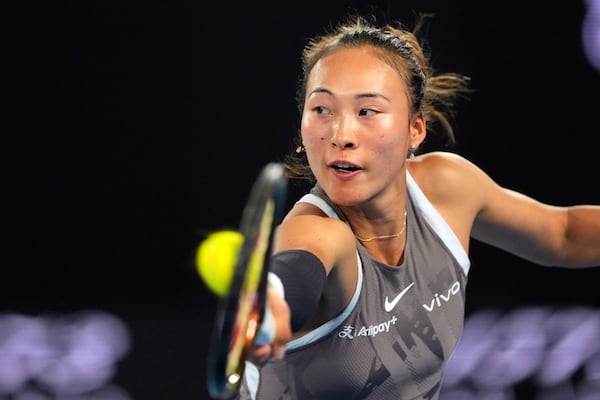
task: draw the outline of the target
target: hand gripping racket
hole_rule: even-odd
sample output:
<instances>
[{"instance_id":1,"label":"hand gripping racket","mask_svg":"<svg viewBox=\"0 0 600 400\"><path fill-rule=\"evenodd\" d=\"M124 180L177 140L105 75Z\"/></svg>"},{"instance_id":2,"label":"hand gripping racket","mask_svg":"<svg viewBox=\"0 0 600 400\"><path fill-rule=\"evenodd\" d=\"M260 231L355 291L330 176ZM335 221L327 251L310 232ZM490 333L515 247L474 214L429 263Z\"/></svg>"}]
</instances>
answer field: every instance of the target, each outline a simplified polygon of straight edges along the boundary
<instances>
[{"instance_id":1,"label":"hand gripping racket","mask_svg":"<svg viewBox=\"0 0 600 400\"><path fill-rule=\"evenodd\" d=\"M264 336L264 330L260 330L264 317L269 255L271 250L272 232L283 216L287 186L283 165L278 163L269 163L264 167L253 185L242 215L239 230L244 239L237 257L231 286L227 295L221 299L214 328L209 356L207 383L209 394L215 399L228 399L236 393L244 371L246 352L253 343L264 344L269 343L273 338L265 337L257 338L257 335Z\"/></svg>"}]
</instances>

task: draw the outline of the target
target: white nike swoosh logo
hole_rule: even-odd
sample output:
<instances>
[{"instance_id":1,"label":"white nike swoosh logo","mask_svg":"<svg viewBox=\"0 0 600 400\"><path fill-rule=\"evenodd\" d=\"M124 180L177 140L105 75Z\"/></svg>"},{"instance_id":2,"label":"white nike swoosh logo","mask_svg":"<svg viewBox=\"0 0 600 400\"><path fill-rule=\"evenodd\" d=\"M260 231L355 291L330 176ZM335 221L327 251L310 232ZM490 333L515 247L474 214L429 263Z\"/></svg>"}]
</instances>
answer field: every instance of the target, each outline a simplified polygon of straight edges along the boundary
<instances>
[{"instance_id":1,"label":"white nike swoosh logo","mask_svg":"<svg viewBox=\"0 0 600 400\"><path fill-rule=\"evenodd\" d=\"M390 302L389 301L387 295L385 299L384 309L388 312L390 312L396 305L400 300L406 293L414 284L414 282L413 282L409 285L401 292Z\"/></svg>"}]
</instances>

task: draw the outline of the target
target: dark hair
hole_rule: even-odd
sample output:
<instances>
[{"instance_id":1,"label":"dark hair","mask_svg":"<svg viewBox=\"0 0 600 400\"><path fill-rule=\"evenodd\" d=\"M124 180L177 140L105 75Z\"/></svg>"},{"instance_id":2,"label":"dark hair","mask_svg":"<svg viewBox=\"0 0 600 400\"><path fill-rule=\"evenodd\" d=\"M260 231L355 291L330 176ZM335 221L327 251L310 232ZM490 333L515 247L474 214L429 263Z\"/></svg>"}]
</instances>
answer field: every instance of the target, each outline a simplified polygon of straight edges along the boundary
<instances>
[{"instance_id":1,"label":"dark hair","mask_svg":"<svg viewBox=\"0 0 600 400\"><path fill-rule=\"evenodd\" d=\"M422 44L417 36L422 28L426 18L431 15L421 14L412 30L408 30L400 22L394 26L387 24L379 28L364 18L354 16L325 34L317 36L310 40L304 48L302 54L302 62L303 72L297 88L296 100L301 115L303 111L307 80L315 64L325 56L340 48L370 46L374 48L382 59L399 73L406 86L412 114L421 113L425 116L429 131L433 123L439 123L451 144L455 142L454 132L449 117L453 114L456 96L469 92L468 84L469 78L461 74L451 73L435 74ZM304 155L294 151L287 155L285 162L287 173L292 178L304 179L314 182L314 177ZM295 147L301 144L301 138L299 133L295 139Z\"/></svg>"}]
</instances>

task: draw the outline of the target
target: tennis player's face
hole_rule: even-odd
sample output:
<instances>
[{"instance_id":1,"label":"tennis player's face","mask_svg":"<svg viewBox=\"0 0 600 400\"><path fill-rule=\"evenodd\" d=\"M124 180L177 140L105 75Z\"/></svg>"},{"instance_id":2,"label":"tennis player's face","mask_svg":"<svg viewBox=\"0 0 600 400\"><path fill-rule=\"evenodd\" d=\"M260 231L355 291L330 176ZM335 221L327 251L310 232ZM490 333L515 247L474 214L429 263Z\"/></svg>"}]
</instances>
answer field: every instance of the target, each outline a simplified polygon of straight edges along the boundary
<instances>
[{"instance_id":1,"label":"tennis player's face","mask_svg":"<svg viewBox=\"0 0 600 400\"><path fill-rule=\"evenodd\" d=\"M404 83L397 71L381 60L370 47L338 49L316 63L309 75L301 126L302 138L310 166L317 180L332 200L338 204L346 206L358 205L377 196L395 196L405 186L405 163L415 126L410 123L409 104Z\"/></svg>"}]
</instances>

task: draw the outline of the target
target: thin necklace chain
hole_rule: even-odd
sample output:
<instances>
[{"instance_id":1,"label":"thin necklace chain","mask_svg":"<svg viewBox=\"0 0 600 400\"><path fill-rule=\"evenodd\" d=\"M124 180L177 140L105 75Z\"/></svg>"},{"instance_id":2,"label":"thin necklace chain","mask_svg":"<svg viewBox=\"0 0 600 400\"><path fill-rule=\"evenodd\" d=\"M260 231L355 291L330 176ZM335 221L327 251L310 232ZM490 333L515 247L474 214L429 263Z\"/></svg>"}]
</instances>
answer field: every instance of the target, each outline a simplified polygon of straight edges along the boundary
<instances>
[{"instance_id":1,"label":"thin necklace chain","mask_svg":"<svg viewBox=\"0 0 600 400\"><path fill-rule=\"evenodd\" d=\"M365 242L369 242L375 240L383 240L387 239L396 238L400 236L404 231L406 227L407 221L407 214L405 210L404 217L404 223L402 228L399 232L395 234L387 235L376 236L369 238L363 238L359 236L355 233L356 238L360 241L364 243Z\"/></svg>"}]
</instances>

